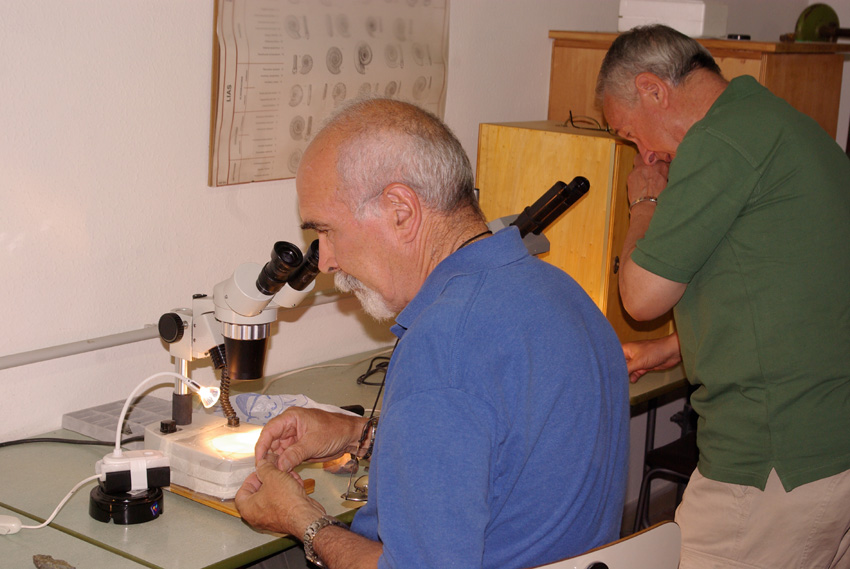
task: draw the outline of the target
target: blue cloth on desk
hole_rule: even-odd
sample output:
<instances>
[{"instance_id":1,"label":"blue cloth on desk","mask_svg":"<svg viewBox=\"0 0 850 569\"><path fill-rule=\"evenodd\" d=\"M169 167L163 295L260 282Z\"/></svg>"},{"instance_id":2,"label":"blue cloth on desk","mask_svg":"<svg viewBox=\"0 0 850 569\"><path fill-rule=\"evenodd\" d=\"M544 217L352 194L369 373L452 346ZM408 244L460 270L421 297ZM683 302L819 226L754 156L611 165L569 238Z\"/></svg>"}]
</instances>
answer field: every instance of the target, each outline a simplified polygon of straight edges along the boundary
<instances>
[{"instance_id":1,"label":"blue cloth on desk","mask_svg":"<svg viewBox=\"0 0 850 569\"><path fill-rule=\"evenodd\" d=\"M548 563L618 539L624 498L628 449L628 379L622 348L610 325L582 289L562 271L528 255L515 228L509 228L458 251L437 266L414 299L399 316L393 330L400 339L388 369L385 395L370 470L369 501L354 517L353 531L384 544L379 568L405 567L522 568Z\"/></svg>"},{"instance_id":2,"label":"blue cloth on desk","mask_svg":"<svg viewBox=\"0 0 850 569\"><path fill-rule=\"evenodd\" d=\"M233 409L240 421L257 425L264 425L273 418L282 413L289 407L302 407L323 409L328 411L347 414L351 413L335 406L318 403L303 394L295 394L269 395L254 393L242 393L230 398ZM223 411L218 407L216 413L223 416Z\"/></svg>"}]
</instances>

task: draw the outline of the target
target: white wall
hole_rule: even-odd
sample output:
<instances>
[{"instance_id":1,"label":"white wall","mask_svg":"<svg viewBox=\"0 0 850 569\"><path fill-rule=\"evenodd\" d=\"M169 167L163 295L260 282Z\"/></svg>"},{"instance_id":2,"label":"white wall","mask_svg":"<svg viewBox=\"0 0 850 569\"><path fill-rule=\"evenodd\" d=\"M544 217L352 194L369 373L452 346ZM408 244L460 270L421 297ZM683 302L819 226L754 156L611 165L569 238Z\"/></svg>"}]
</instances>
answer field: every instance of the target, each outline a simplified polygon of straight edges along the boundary
<instances>
[{"instance_id":1,"label":"white wall","mask_svg":"<svg viewBox=\"0 0 850 569\"><path fill-rule=\"evenodd\" d=\"M848 130L850 130L850 55L845 54L841 95L841 105L839 110L838 127L836 138L840 145L846 149L848 140ZM850 0L832 0L826 3L835 10L842 28L850 28ZM850 43L850 38L841 38L840 43ZM823 3L816 0L809 0L808 5Z\"/></svg>"},{"instance_id":2,"label":"white wall","mask_svg":"<svg viewBox=\"0 0 850 569\"><path fill-rule=\"evenodd\" d=\"M0 40L3 52L0 88L0 170L0 258L3 328L0 356L141 328L174 307L187 306L193 293L207 292L243 261L265 262L273 242L284 238L302 245L311 238L300 233L292 180L222 188L207 187L209 112L213 8L210 0L29 0L0 3ZM446 118L475 162L479 122L540 119L546 116L551 45L548 30L615 31L619 0L452 0ZM0 441L58 429L63 413L126 397L137 383L154 372L171 369L170 357L158 339L0 371ZM386 328L368 324L353 300L293 312L278 328L267 359L268 374L392 343ZM770 41L791 30L805 0L727 0L735 30ZM199 381L213 380L212 371L206 365L194 372ZM847 22L850 0L833 0ZM640 418L632 430L643 433Z\"/></svg>"}]
</instances>

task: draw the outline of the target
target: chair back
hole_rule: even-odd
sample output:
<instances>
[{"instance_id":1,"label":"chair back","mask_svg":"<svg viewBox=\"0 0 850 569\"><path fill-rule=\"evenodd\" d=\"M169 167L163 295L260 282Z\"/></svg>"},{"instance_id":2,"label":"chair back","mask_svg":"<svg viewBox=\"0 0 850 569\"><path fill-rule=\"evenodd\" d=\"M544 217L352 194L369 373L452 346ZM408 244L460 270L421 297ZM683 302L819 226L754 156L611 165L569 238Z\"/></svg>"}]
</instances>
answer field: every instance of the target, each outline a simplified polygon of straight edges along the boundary
<instances>
[{"instance_id":1,"label":"chair back","mask_svg":"<svg viewBox=\"0 0 850 569\"><path fill-rule=\"evenodd\" d=\"M536 569L677 569L680 557L681 541L681 532L679 527L674 521L663 522L614 542L607 544L583 554L539 567Z\"/></svg>"}]
</instances>

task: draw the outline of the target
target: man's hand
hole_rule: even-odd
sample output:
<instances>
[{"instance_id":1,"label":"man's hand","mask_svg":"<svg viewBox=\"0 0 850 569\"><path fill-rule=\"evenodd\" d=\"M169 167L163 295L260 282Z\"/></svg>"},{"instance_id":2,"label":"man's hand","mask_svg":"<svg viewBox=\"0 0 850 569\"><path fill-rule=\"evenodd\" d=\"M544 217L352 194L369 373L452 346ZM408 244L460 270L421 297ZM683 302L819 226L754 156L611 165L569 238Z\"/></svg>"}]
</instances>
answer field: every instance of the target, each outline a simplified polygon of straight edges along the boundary
<instances>
[{"instance_id":1,"label":"man's hand","mask_svg":"<svg viewBox=\"0 0 850 569\"><path fill-rule=\"evenodd\" d=\"M663 338L626 343L622 345L627 363L630 382L634 383L647 372L669 369L681 362L681 354L677 334L673 334Z\"/></svg>"},{"instance_id":2,"label":"man's hand","mask_svg":"<svg viewBox=\"0 0 850 569\"><path fill-rule=\"evenodd\" d=\"M634 161L634 168L628 177L627 182L629 203L632 203L639 198L644 197L658 197L667 185L667 180L669 169L669 163L661 160L652 160L649 164L645 163L640 154L636 154Z\"/></svg>"},{"instance_id":3,"label":"man's hand","mask_svg":"<svg viewBox=\"0 0 850 569\"><path fill-rule=\"evenodd\" d=\"M307 495L297 475L279 470L270 462L261 459L255 472L248 476L235 496L235 504L242 518L257 530L290 535L302 540L309 525L326 513L320 504ZM336 569L375 569L383 550L382 544L368 539L342 528L329 527L316 534L313 544L315 550L328 567Z\"/></svg>"},{"instance_id":4,"label":"man's hand","mask_svg":"<svg viewBox=\"0 0 850 569\"><path fill-rule=\"evenodd\" d=\"M268 422L262 431L255 447L255 458L258 464L271 452L277 456L276 465L281 471L288 472L305 461L316 462L328 461L337 458L346 452L357 453L359 438L368 419L315 409L293 407Z\"/></svg>"},{"instance_id":5,"label":"man's hand","mask_svg":"<svg viewBox=\"0 0 850 569\"><path fill-rule=\"evenodd\" d=\"M293 473L283 472L267 461L262 460L257 463L257 470L246 478L235 497L235 504L240 514L245 521L258 530L291 535L301 539L308 525L326 513L321 505L307 495L299 478Z\"/></svg>"}]
</instances>

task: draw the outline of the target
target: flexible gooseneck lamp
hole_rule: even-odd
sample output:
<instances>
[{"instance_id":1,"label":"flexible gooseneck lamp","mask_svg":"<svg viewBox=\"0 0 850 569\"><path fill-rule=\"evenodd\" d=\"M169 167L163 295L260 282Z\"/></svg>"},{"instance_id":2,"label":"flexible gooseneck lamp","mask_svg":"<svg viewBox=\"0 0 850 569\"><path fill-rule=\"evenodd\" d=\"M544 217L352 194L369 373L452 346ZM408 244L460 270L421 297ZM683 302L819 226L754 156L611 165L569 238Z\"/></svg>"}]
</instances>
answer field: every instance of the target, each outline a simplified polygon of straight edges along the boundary
<instances>
[{"instance_id":1,"label":"flexible gooseneck lamp","mask_svg":"<svg viewBox=\"0 0 850 569\"><path fill-rule=\"evenodd\" d=\"M121 412L116 430L116 438L114 451L111 456L116 457L122 457L121 440L122 428L127 411L138 393L144 388L148 387L155 380L165 376L170 376L179 380L191 390L198 394L201 402L205 408L209 408L216 404L220 396L220 388L216 387L209 387L200 385L197 381L175 372L159 372L145 379L137 386L126 400Z\"/></svg>"},{"instance_id":2,"label":"flexible gooseneck lamp","mask_svg":"<svg viewBox=\"0 0 850 569\"><path fill-rule=\"evenodd\" d=\"M219 387L206 387L183 375L173 372L159 372L145 379L132 391L125 403L119 416L114 450L96 463L95 468L99 483L90 493L89 515L95 519L105 522L113 521L117 524L134 524L153 520L161 514L163 496L161 488L170 485L170 460L161 451L151 449L123 451L121 447L122 426L130 406L140 392L164 376L174 377L198 394L205 408L210 408L218 401L220 394Z\"/></svg>"}]
</instances>

